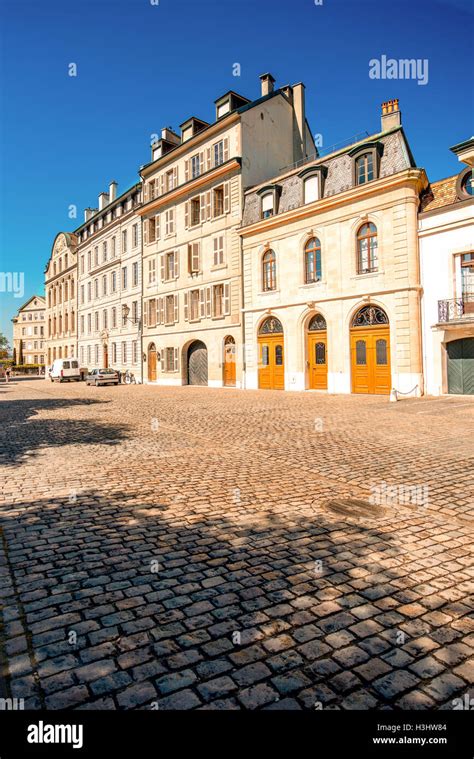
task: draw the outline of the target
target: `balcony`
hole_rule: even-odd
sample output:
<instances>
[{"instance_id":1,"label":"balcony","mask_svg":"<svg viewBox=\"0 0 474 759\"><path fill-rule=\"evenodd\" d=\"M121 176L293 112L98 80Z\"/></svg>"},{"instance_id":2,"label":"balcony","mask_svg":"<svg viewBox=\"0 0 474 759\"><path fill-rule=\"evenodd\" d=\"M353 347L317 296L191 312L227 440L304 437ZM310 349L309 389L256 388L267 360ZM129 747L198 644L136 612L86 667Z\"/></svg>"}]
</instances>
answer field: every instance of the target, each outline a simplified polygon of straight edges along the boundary
<instances>
[{"instance_id":1,"label":"balcony","mask_svg":"<svg viewBox=\"0 0 474 759\"><path fill-rule=\"evenodd\" d=\"M464 296L462 298L441 300L438 301L438 323L457 322L467 319L474 319L474 295Z\"/></svg>"}]
</instances>

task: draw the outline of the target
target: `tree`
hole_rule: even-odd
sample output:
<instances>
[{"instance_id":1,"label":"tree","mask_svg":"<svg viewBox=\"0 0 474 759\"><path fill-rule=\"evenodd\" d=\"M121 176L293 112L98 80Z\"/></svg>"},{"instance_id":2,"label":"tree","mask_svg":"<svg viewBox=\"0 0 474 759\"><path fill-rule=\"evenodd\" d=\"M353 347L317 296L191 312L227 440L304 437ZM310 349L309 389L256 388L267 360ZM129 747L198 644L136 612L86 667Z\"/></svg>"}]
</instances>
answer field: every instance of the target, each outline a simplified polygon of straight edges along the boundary
<instances>
[{"instance_id":1,"label":"tree","mask_svg":"<svg viewBox=\"0 0 474 759\"><path fill-rule=\"evenodd\" d=\"M16 348L14 348L13 351L13 365L16 365Z\"/></svg>"},{"instance_id":2,"label":"tree","mask_svg":"<svg viewBox=\"0 0 474 759\"><path fill-rule=\"evenodd\" d=\"M22 366L24 362L23 359L23 340L20 339L19 346L19 350L18 363L21 367Z\"/></svg>"},{"instance_id":3,"label":"tree","mask_svg":"<svg viewBox=\"0 0 474 759\"><path fill-rule=\"evenodd\" d=\"M10 349L10 346L7 337L0 333L0 359L4 359L8 358Z\"/></svg>"}]
</instances>

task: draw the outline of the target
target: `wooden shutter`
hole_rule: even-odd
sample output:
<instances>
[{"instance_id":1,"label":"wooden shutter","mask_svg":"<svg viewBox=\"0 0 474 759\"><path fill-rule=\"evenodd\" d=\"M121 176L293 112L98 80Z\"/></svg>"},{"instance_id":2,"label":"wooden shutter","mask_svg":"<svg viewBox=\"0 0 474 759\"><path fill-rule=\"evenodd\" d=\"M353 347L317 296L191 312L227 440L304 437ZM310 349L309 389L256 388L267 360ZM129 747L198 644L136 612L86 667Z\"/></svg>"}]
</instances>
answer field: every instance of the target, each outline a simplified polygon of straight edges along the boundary
<instances>
[{"instance_id":1,"label":"wooden shutter","mask_svg":"<svg viewBox=\"0 0 474 759\"><path fill-rule=\"evenodd\" d=\"M155 217L155 236L157 240L160 239L160 216L158 213Z\"/></svg>"},{"instance_id":2,"label":"wooden shutter","mask_svg":"<svg viewBox=\"0 0 474 759\"><path fill-rule=\"evenodd\" d=\"M185 202L185 228L187 229L189 228L190 212L190 201Z\"/></svg>"},{"instance_id":3,"label":"wooden shutter","mask_svg":"<svg viewBox=\"0 0 474 759\"><path fill-rule=\"evenodd\" d=\"M219 238L214 238L213 243L213 264L215 267L218 263L218 246Z\"/></svg>"},{"instance_id":4,"label":"wooden shutter","mask_svg":"<svg viewBox=\"0 0 474 759\"><path fill-rule=\"evenodd\" d=\"M170 209L169 214L169 232L170 234L174 234L175 229L174 222L174 209Z\"/></svg>"},{"instance_id":5,"label":"wooden shutter","mask_svg":"<svg viewBox=\"0 0 474 759\"><path fill-rule=\"evenodd\" d=\"M162 195L164 194L165 190L164 178L164 174L162 173L159 178L159 194Z\"/></svg>"},{"instance_id":6,"label":"wooden shutter","mask_svg":"<svg viewBox=\"0 0 474 759\"><path fill-rule=\"evenodd\" d=\"M174 321L176 324L179 320L179 295L175 293L174 298Z\"/></svg>"},{"instance_id":7,"label":"wooden shutter","mask_svg":"<svg viewBox=\"0 0 474 759\"><path fill-rule=\"evenodd\" d=\"M203 151L199 153L200 170L200 174L203 174L204 172L204 153Z\"/></svg>"},{"instance_id":8,"label":"wooden shutter","mask_svg":"<svg viewBox=\"0 0 474 759\"><path fill-rule=\"evenodd\" d=\"M173 169L173 187L176 189L178 185L178 168L176 165Z\"/></svg>"},{"instance_id":9,"label":"wooden shutter","mask_svg":"<svg viewBox=\"0 0 474 759\"><path fill-rule=\"evenodd\" d=\"M165 298L161 296L158 300L158 321L161 325L165 322L165 316L164 312L165 304Z\"/></svg>"},{"instance_id":10,"label":"wooden shutter","mask_svg":"<svg viewBox=\"0 0 474 759\"><path fill-rule=\"evenodd\" d=\"M208 220L212 218L211 211L212 211L211 206L211 191L209 191L205 193L206 199L206 217Z\"/></svg>"},{"instance_id":11,"label":"wooden shutter","mask_svg":"<svg viewBox=\"0 0 474 759\"><path fill-rule=\"evenodd\" d=\"M145 220L143 224L143 242L145 246L148 242L148 220Z\"/></svg>"},{"instance_id":12,"label":"wooden shutter","mask_svg":"<svg viewBox=\"0 0 474 759\"><path fill-rule=\"evenodd\" d=\"M209 317L212 315L212 288L210 287L206 287L206 316Z\"/></svg>"},{"instance_id":13,"label":"wooden shutter","mask_svg":"<svg viewBox=\"0 0 474 759\"><path fill-rule=\"evenodd\" d=\"M143 311L143 326L146 327L148 326L148 318L147 320L148 312L148 303L146 303L144 308ZM114 326L113 319L112 321L112 326Z\"/></svg>"},{"instance_id":14,"label":"wooden shutter","mask_svg":"<svg viewBox=\"0 0 474 759\"><path fill-rule=\"evenodd\" d=\"M192 243L192 272L199 272L201 267L200 264L200 242Z\"/></svg>"},{"instance_id":15,"label":"wooden shutter","mask_svg":"<svg viewBox=\"0 0 474 759\"><path fill-rule=\"evenodd\" d=\"M184 320L187 321L188 321L188 302L189 294L190 293L186 292L184 294Z\"/></svg>"},{"instance_id":16,"label":"wooden shutter","mask_svg":"<svg viewBox=\"0 0 474 759\"><path fill-rule=\"evenodd\" d=\"M189 168L189 159L187 160L185 160L185 182L188 182L189 180L189 173L190 175Z\"/></svg>"},{"instance_id":17,"label":"wooden shutter","mask_svg":"<svg viewBox=\"0 0 474 759\"><path fill-rule=\"evenodd\" d=\"M230 184L231 183L228 182L224 183L224 212L229 214L230 210Z\"/></svg>"},{"instance_id":18,"label":"wooden shutter","mask_svg":"<svg viewBox=\"0 0 474 759\"><path fill-rule=\"evenodd\" d=\"M203 223L206 219L206 204L205 193L203 193L199 195L200 201L200 222Z\"/></svg>"},{"instance_id":19,"label":"wooden shutter","mask_svg":"<svg viewBox=\"0 0 474 759\"><path fill-rule=\"evenodd\" d=\"M212 167L212 154L211 149L209 146L206 151L206 166L207 170L210 170Z\"/></svg>"},{"instance_id":20,"label":"wooden shutter","mask_svg":"<svg viewBox=\"0 0 474 759\"><path fill-rule=\"evenodd\" d=\"M228 284L224 284L224 296L223 311L224 315L229 315L230 313L230 283L226 283Z\"/></svg>"},{"instance_id":21,"label":"wooden shutter","mask_svg":"<svg viewBox=\"0 0 474 759\"><path fill-rule=\"evenodd\" d=\"M199 290L200 298L200 317L203 318L205 317L205 290L206 289L202 288Z\"/></svg>"},{"instance_id":22,"label":"wooden shutter","mask_svg":"<svg viewBox=\"0 0 474 759\"><path fill-rule=\"evenodd\" d=\"M165 257L163 253L160 257L160 273L161 281L165 281Z\"/></svg>"},{"instance_id":23,"label":"wooden shutter","mask_svg":"<svg viewBox=\"0 0 474 759\"><path fill-rule=\"evenodd\" d=\"M148 188L148 183L145 182L144 187L144 203L147 203L148 201L148 197L149 193Z\"/></svg>"},{"instance_id":24,"label":"wooden shutter","mask_svg":"<svg viewBox=\"0 0 474 759\"><path fill-rule=\"evenodd\" d=\"M179 350L176 346L173 350L174 352L174 371L177 372L179 371Z\"/></svg>"},{"instance_id":25,"label":"wooden shutter","mask_svg":"<svg viewBox=\"0 0 474 759\"><path fill-rule=\"evenodd\" d=\"M179 250L175 250L174 255L174 275L175 279L179 278L180 270L180 252Z\"/></svg>"},{"instance_id":26,"label":"wooden shutter","mask_svg":"<svg viewBox=\"0 0 474 759\"><path fill-rule=\"evenodd\" d=\"M160 358L161 370L163 373L165 370L165 349L162 349L160 354Z\"/></svg>"},{"instance_id":27,"label":"wooden shutter","mask_svg":"<svg viewBox=\"0 0 474 759\"><path fill-rule=\"evenodd\" d=\"M225 137L223 141L224 145L223 146L223 158L224 162L228 161L229 159L229 138Z\"/></svg>"}]
</instances>

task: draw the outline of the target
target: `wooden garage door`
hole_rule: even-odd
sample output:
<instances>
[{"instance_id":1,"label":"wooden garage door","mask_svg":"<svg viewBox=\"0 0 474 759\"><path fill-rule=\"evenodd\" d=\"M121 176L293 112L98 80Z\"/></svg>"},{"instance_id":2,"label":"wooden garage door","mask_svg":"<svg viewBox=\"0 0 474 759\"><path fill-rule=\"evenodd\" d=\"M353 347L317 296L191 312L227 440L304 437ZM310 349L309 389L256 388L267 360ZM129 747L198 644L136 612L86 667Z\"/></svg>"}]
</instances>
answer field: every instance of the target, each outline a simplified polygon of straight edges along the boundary
<instances>
[{"instance_id":1,"label":"wooden garage door","mask_svg":"<svg viewBox=\"0 0 474 759\"><path fill-rule=\"evenodd\" d=\"M208 385L208 358L206 345L200 341L196 341L188 348L188 385Z\"/></svg>"},{"instance_id":2,"label":"wooden garage door","mask_svg":"<svg viewBox=\"0 0 474 759\"><path fill-rule=\"evenodd\" d=\"M474 338L467 338L459 340L453 341L447 344L447 352L448 356L447 360L448 392L452 394L463 394L474 395Z\"/></svg>"}]
</instances>

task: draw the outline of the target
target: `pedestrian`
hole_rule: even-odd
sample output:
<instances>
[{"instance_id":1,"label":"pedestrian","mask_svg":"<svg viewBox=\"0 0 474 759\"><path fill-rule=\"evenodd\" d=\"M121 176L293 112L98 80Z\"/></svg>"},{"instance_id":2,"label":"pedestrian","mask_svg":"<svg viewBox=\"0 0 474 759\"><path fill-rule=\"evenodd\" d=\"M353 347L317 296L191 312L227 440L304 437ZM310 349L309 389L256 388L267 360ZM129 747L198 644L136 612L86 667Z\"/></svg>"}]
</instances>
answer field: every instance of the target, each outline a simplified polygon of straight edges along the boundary
<instances>
[{"instance_id":1,"label":"pedestrian","mask_svg":"<svg viewBox=\"0 0 474 759\"><path fill-rule=\"evenodd\" d=\"M7 384L9 381L11 370L11 369L8 365L5 370L5 380Z\"/></svg>"}]
</instances>

